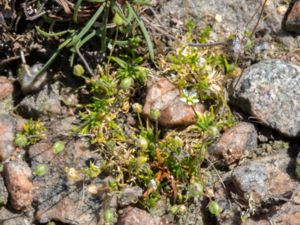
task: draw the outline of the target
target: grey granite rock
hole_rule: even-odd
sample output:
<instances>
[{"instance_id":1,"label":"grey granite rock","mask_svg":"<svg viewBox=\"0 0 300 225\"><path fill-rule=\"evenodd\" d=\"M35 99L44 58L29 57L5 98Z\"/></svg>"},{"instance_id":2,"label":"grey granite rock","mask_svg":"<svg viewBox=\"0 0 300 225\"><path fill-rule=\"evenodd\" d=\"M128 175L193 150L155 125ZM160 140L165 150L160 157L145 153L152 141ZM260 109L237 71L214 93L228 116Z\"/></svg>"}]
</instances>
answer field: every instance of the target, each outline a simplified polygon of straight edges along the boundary
<instances>
[{"instance_id":1,"label":"grey granite rock","mask_svg":"<svg viewBox=\"0 0 300 225\"><path fill-rule=\"evenodd\" d=\"M233 171L232 175L232 179L235 186L241 194L246 201L250 198L259 199L263 198L267 195L268 189L268 177L266 169L267 168L263 165L255 162L251 163L251 164L239 167Z\"/></svg>"},{"instance_id":2,"label":"grey granite rock","mask_svg":"<svg viewBox=\"0 0 300 225\"><path fill-rule=\"evenodd\" d=\"M34 194L33 204L37 206L35 215L35 219L41 223L47 223L51 221L57 221L65 224L76 225L97 225L97 215L102 205L97 195L93 194L88 191L88 184L84 184L82 180L73 181L68 178L64 168L75 168L79 170L87 167L87 162L91 159L96 159L97 155L92 153L88 150L89 146L88 144L82 141L71 141L66 143L64 151L55 155L52 148L54 144L47 142L40 142L30 147L29 151L29 158L31 162L31 166L34 171L37 165L44 164L48 166L48 173L42 176L33 176ZM88 183L91 185L97 185L96 182L99 182L99 178L95 178Z\"/></svg>"},{"instance_id":3,"label":"grey granite rock","mask_svg":"<svg viewBox=\"0 0 300 225\"><path fill-rule=\"evenodd\" d=\"M38 63L37 63L30 67L27 64L23 65L24 68L21 71L21 73L19 77L18 76L19 84L20 82L22 92L25 93L35 92L36 91L41 90L46 83L49 77L47 72L44 73L38 76L37 76L39 71L42 69L43 65L44 64Z\"/></svg>"},{"instance_id":4,"label":"grey granite rock","mask_svg":"<svg viewBox=\"0 0 300 225\"><path fill-rule=\"evenodd\" d=\"M29 117L37 118L43 116L49 116L53 117L61 115L65 113L60 100L60 94L61 86L59 82L57 82L49 86L45 86L40 92L30 95L26 96L20 103L18 109L18 111L22 116L31 118Z\"/></svg>"},{"instance_id":5,"label":"grey granite rock","mask_svg":"<svg viewBox=\"0 0 300 225\"><path fill-rule=\"evenodd\" d=\"M261 1L243 0L213 0L209 1L205 0L188 0L184 1L180 0L164 0L160 1L161 7L160 11L162 16L160 23L166 23L169 19L174 23L182 22L188 16L192 17L195 21L197 25L203 23L207 23L207 20L214 21L211 25L217 30L221 30L229 32L235 32L244 28L249 24L248 29L252 29L259 17L259 13L254 14L261 5ZM268 14L268 17L260 21L257 30L264 29L270 32L276 32L281 29L281 22L284 16L277 11L276 8L279 4L280 0L269 1L265 8L265 13ZM220 19L216 19L216 15L219 15Z\"/></svg>"},{"instance_id":6,"label":"grey granite rock","mask_svg":"<svg viewBox=\"0 0 300 225\"><path fill-rule=\"evenodd\" d=\"M257 120L270 127L277 130L283 134L290 137L295 137L300 136L300 67L290 64L280 60L265 60L250 67L245 70L231 98L233 104L241 108L243 111L252 116Z\"/></svg>"},{"instance_id":7,"label":"grey granite rock","mask_svg":"<svg viewBox=\"0 0 300 225\"><path fill-rule=\"evenodd\" d=\"M257 159L253 159L246 163L223 175L222 180L215 183L214 188L214 197L218 204L223 209L221 213L217 218L218 224L234 225L238 224L253 225L266 225L266 215L268 215L268 221L274 221L274 224L299 224L300 213L298 213L300 208L295 202L299 202L300 198L300 194L299 181L294 179L294 159L285 151ZM242 223L241 216L245 214L245 207L250 207L254 208L254 215L248 215L253 217ZM229 200L230 196L238 196L239 201Z\"/></svg>"},{"instance_id":8,"label":"grey granite rock","mask_svg":"<svg viewBox=\"0 0 300 225\"><path fill-rule=\"evenodd\" d=\"M30 225L35 223L33 223L33 219L34 211L33 210L25 212L19 212L11 211L11 210L4 207L1 207L0 210L0 224L3 225Z\"/></svg>"},{"instance_id":9,"label":"grey granite rock","mask_svg":"<svg viewBox=\"0 0 300 225\"><path fill-rule=\"evenodd\" d=\"M129 186L121 190L120 194L119 195L118 202L121 207L127 206L134 203L138 202L139 198L142 197L143 193L143 191L140 187L136 186L131 187Z\"/></svg>"}]
</instances>

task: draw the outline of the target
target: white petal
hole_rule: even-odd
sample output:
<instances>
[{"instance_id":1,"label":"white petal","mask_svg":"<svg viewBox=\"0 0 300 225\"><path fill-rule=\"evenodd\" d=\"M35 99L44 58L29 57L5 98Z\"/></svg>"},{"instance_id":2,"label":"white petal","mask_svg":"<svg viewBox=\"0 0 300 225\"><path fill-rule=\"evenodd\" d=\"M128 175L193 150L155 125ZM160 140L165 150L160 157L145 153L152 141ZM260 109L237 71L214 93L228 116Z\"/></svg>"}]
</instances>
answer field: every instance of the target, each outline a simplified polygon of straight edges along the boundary
<instances>
[{"instance_id":1,"label":"white petal","mask_svg":"<svg viewBox=\"0 0 300 225\"><path fill-rule=\"evenodd\" d=\"M188 97L189 93L187 89L183 89L183 93L186 97L187 95Z\"/></svg>"},{"instance_id":2,"label":"white petal","mask_svg":"<svg viewBox=\"0 0 300 225\"><path fill-rule=\"evenodd\" d=\"M181 101L185 103L187 103L187 99L185 98L180 98Z\"/></svg>"}]
</instances>

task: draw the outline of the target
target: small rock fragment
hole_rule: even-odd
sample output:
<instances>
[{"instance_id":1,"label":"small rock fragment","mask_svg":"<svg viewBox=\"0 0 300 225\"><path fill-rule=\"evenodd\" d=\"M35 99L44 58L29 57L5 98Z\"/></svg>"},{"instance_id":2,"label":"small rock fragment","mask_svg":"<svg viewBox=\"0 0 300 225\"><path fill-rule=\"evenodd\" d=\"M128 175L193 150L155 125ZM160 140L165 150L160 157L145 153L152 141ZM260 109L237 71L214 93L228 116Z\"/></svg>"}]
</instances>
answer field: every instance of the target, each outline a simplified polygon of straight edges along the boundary
<instances>
[{"instance_id":1,"label":"small rock fragment","mask_svg":"<svg viewBox=\"0 0 300 225\"><path fill-rule=\"evenodd\" d=\"M27 212L26 213L26 214L22 212L13 212L4 207L1 207L0 210L0 224L3 225L29 225L33 224L33 211Z\"/></svg>"},{"instance_id":2,"label":"small rock fragment","mask_svg":"<svg viewBox=\"0 0 300 225\"><path fill-rule=\"evenodd\" d=\"M42 89L48 79L48 74L46 73L41 74L38 78L37 75L39 71L40 71L43 66L44 65L40 63L36 63L30 67L29 66L25 64L21 70L21 74L20 74L18 79L21 86L21 89L23 93L28 93L37 91Z\"/></svg>"},{"instance_id":3,"label":"small rock fragment","mask_svg":"<svg viewBox=\"0 0 300 225\"><path fill-rule=\"evenodd\" d=\"M272 128L277 130L283 134L290 137L296 137L300 136L300 118L299 114L300 110L300 90L299 86L300 82L300 67L285 62L281 60L264 60L247 68L242 75L233 95L231 99L233 104L234 104L246 113L252 115L255 119Z\"/></svg>"},{"instance_id":4,"label":"small rock fragment","mask_svg":"<svg viewBox=\"0 0 300 225\"><path fill-rule=\"evenodd\" d=\"M140 187L136 186L132 187L128 186L121 190L121 191L118 197L118 203L121 207L128 206L128 205L136 203L143 194L143 190Z\"/></svg>"},{"instance_id":5,"label":"small rock fragment","mask_svg":"<svg viewBox=\"0 0 300 225\"><path fill-rule=\"evenodd\" d=\"M257 144L257 133L255 128L252 124L244 122L240 122L226 131L221 137L216 144L212 145L209 149L209 153L212 158L220 161L215 162L221 165L225 165L227 166L234 163L238 162L246 153L251 151L256 148Z\"/></svg>"},{"instance_id":6,"label":"small rock fragment","mask_svg":"<svg viewBox=\"0 0 300 225\"><path fill-rule=\"evenodd\" d=\"M3 177L0 174L0 207L5 205L7 204L8 194L7 190L4 183Z\"/></svg>"},{"instance_id":7,"label":"small rock fragment","mask_svg":"<svg viewBox=\"0 0 300 225\"><path fill-rule=\"evenodd\" d=\"M263 215L258 221L257 218L253 219L251 218L246 221L245 225L264 225L269 224L271 220L273 224L292 225L298 225L300 220L300 205L294 203L299 203L300 192L300 188L298 187L294 192L290 198L290 200L286 198L286 202L282 201L282 204L277 206L268 208L269 209L268 216L269 214L268 219L263 218Z\"/></svg>"},{"instance_id":8,"label":"small rock fragment","mask_svg":"<svg viewBox=\"0 0 300 225\"><path fill-rule=\"evenodd\" d=\"M14 119L8 115L0 115L0 162L5 160L9 158L9 157L13 152L15 150L14 145L14 139L16 127L16 123Z\"/></svg>"},{"instance_id":9,"label":"small rock fragment","mask_svg":"<svg viewBox=\"0 0 300 225\"><path fill-rule=\"evenodd\" d=\"M39 164L49 163L54 159L55 155L53 151L52 150L52 145L49 143L44 142L40 142L31 146L30 147L28 153L29 151L29 156L32 161L32 164L35 164L35 166Z\"/></svg>"},{"instance_id":10,"label":"small rock fragment","mask_svg":"<svg viewBox=\"0 0 300 225\"><path fill-rule=\"evenodd\" d=\"M89 152L89 145L83 141L77 141L71 140L65 144L64 151L57 154L54 153L53 148L53 142L40 142L30 147L29 152L29 158L31 162L31 167L33 170L39 165L43 164L48 166L48 173L41 176L33 176L34 194L33 204L37 206L36 208L35 219L41 223L47 223L51 221L57 221L65 224L76 225L84 225L88 224L93 225L97 224L98 213L103 203L99 200L99 196L93 193L98 192L97 183L99 179L98 177L90 180L89 184L76 183L68 179L66 171L66 168L72 168L77 171L88 167L88 163L90 160L97 161L99 155ZM88 190L88 186L94 185L97 188L91 194Z\"/></svg>"},{"instance_id":11,"label":"small rock fragment","mask_svg":"<svg viewBox=\"0 0 300 225\"><path fill-rule=\"evenodd\" d=\"M278 14L283 15L285 14L287 10L287 6L285 5L281 5L277 7L276 10Z\"/></svg>"},{"instance_id":12,"label":"small rock fragment","mask_svg":"<svg viewBox=\"0 0 300 225\"><path fill-rule=\"evenodd\" d=\"M60 99L60 83L56 82L49 87L45 87L39 92L32 95L26 96L20 103L18 109L19 113L25 117L33 118L37 118L43 116L56 116L61 115L64 113L64 109L61 104Z\"/></svg>"},{"instance_id":13,"label":"small rock fragment","mask_svg":"<svg viewBox=\"0 0 300 225\"><path fill-rule=\"evenodd\" d=\"M154 109L159 111L158 123L164 126L169 127L182 126L186 126L191 124L195 122L195 113L192 107L186 104L180 100L180 93L178 88L174 85L166 78L152 78L147 81L147 94L145 102L143 109L143 114L150 118L150 112ZM194 107L196 111L203 112L205 109L205 107L198 104Z\"/></svg>"},{"instance_id":14,"label":"small rock fragment","mask_svg":"<svg viewBox=\"0 0 300 225\"><path fill-rule=\"evenodd\" d=\"M74 127L73 128L73 124L76 120L76 117L71 116L69 117L68 117L54 121L53 122L50 126L49 130L50 129L56 130L55 131L56 135L63 135L71 131Z\"/></svg>"},{"instance_id":15,"label":"small rock fragment","mask_svg":"<svg viewBox=\"0 0 300 225\"><path fill-rule=\"evenodd\" d=\"M145 211L134 207L129 206L125 208L124 208L121 213L119 219L117 223L117 225L159 225L165 225L170 224L170 223L159 217L155 216L153 216Z\"/></svg>"},{"instance_id":16,"label":"small rock fragment","mask_svg":"<svg viewBox=\"0 0 300 225\"><path fill-rule=\"evenodd\" d=\"M84 225L88 224L93 225L97 225L96 212L92 213L93 212L87 204L82 204L81 208L77 206L79 206L80 199L74 199L75 193L70 193L67 197L61 198L59 201L55 200L55 204L47 206L48 208L39 209L36 213L35 218L42 223L46 223L53 220L72 225Z\"/></svg>"},{"instance_id":17,"label":"small rock fragment","mask_svg":"<svg viewBox=\"0 0 300 225\"><path fill-rule=\"evenodd\" d=\"M267 224L265 218L266 213L270 216L269 219L277 224L298 224L296 219L298 218L299 205L292 202L300 202L300 189L297 181L291 178L294 176L291 164L291 159L286 151L284 152L258 159L236 168L233 172L228 172L222 176L222 182L217 182L214 186L214 197L223 210L217 219L219 224L231 224L229 225L241 224L241 217L245 212L243 207L250 207L254 208L255 219L250 218L244 223L253 225L256 224L263 225ZM239 195L243 200L245 206L241 207L240 203L236 204L236 201L232 201L228 200L229 196L229 192L231 196ZM289 223L288 221L293 221L293 223ZM225 184L226 189L223 188Z\"/></svg>"},{"instance_id":18,"label":"small rock fragment","mask_svg":"<svg viewBox=\"0 0 300 225\"><path fill-rule=\"evenodd\" d=\"M14 88L12 83L8 78L1 76L0 77L0 114L7 114L11 111L12 111L14 106L13 99L13 94Z\"/></svg>"},{"instance_id":19,"label":"small rock fragment","mask_svg":"<svg viewBox=\"0 0 300 225\"><path fill-rule=\"evenodd\" d=\"M0 76L0 101L11 95L13 91L13 85L11 81L6 77L2 76Z\"/></svg>"},{"instance_id":20,"label":"small rock fragment","mask_svg":"<svg viewBox=\"0 0 300 225\"><path fill-rule=\"evenodd\" d=\"M267 195L268 191L268 175L265 166L256 162L254 162L248 165L241 166L235 169L232 174L232 179L234 184L238 191L247 202L251 197L256 203L259 202Z\"/></svg>"},{"instance_id":21,"label":"small rock fragment","mask_svg":"<svg viewBox=\"0 0 300 225\"><path fill-rule=\"evenodd\" d=\"M250 197L258 204L270 198L284 196L289 193L293 192L295 188L295 184L290 177L286 172L286 168L288 167L288 160L287 155L282 154L278 154L277 156L266 157L260 160L254 161L247 164L239 167L234 170L231 178L235 186L239 192L245 200L249 200ZM277 157L283 157L284 156L286 158L278 158L276 163L275 161Z\"/></svg>"},{"instance_id":22,"label":"small rock fragment","mask_svg":"<svg viewBox=\"0 0 300 225\"><path fill-rule=\"evenodd\" d=\"M6 186L10 196L11 205L12 205L14 209L19 210L25 209L31 205L33 198L33 189L31 169L29 167L25 162L21 161L11 161L9 162L4 164L4 174Z\"/></svg>"},{"instance_id":23,"label":"small rock fragment","mask_svg":"<svg viewBox=\"0 0 300 225\"><path fill-rule=\"evenodd\" d=\"M297 0L294 4L291 10L288 15L285 23L285 27L287 31L293 32L300 33L300 0Z\"/></svg>"}]
</instances>

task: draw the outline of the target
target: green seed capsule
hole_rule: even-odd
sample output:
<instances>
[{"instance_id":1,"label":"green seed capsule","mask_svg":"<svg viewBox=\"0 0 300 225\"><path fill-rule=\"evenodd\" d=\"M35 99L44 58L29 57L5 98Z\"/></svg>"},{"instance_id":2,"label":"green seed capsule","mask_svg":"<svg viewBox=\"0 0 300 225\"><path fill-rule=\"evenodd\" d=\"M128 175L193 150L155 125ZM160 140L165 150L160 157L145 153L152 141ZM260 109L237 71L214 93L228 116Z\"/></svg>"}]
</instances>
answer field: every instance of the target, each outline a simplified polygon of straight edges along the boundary
<instances>
[{"instance_id":1,"label":"green seed capsule","mask_svg":"<svg viewBox=\"0 0 300 225\"><path fill-rule=\"evenodd\" d=\"M211 127L209 127L207 131L208 136L214 138L218 136L219 136L219 131L217 127L213 126Z\"/></svg>"},{"instance_id":2,"label":"green seed capsule","mask_svg":"<svg viewBox=\"0 0 300 225\"><path fill-rule=\"evenodd\" d=\"M112 224L114 221L114 214L112 210L110 209L106 209L104 212L104 222L108 224Z\"/></svg>"},{"instance_id":3,"label":"green seed capsule","mask_svg":"<svg viewBox=\"0 0 300 225\"><path fill-rule=\"evenodd\" d=\"M48 173L48 166L45 164L40 164L36 166L34 173L35 176L42 176Z\"/></svg>"},{"instance_id":4,"label":"green seed capsule","mask_svg":"<svg viewBox=\"0 0 300 225\"><path fill-rule=\"evenodd\" d=\"M203 187L201 183L197 182L196 183L192 183L189 188L189 193L192 194L190 195L194 197L198 197L201 196L203 193Z\"/></svg>"},{"instance_id":5,"label":"green seed capsule","mask_svg":"<svg viewBox=\"0 0 300 225\"><path fill-rule=\"evenodd\" d=\"M124 24L124 21L121 16L117 13L116 12L113 19L113 23L118 26L120 26Z\"/></svg>"},{"instance_id":6,"label":"green seed capsule","mask_svg":"<svg viewBox=\"0 0 300 225\"><path fill-rule=\"evenodd\" d=\"M160 114L159 110L155 109L151 109L150 112L150 118L156 121L157 119L158 121L158 119L160 115Z\"/></svg>"},{"instance_id":7,"label":"green seed capsule","mask_svg":"<svg viewBox=\"0 0 300 225\"><path fill-rule=\"evenodd\" d=\"M208 208L210 212L210 213L216 216L218 216L220 214L221 210L221 209L217 202L216 201L212 201L208 204Z\"/></svg>"},{"instance_id":8,"label":"green seed capsule","mask_svg":"<svg viewBox=\"0 0 300 225\"><path fill-rule=\"evenodd\" d=\"M78 64L74 66L73 69L73 74L77 76L81 76L85 73L85 69L84 68L81 64Z\"/></svg>"},{"instance_id":9,"label":"green seed capsule","mask_svg":"<svg viewBox=\"0 0 300 225\"><path fill-rule=\"evenodd\" d=\"M53 151L56 155L57 154L63 151L65 147L65 143L61 141L58 141L54 143L53 147Z\"/></svg>"},{"instance_id":10,"label":"green seed capsule","mask_svg":"<svg viewBox=\"0 0 300 225\"><path fill-rule=\"evenodd\" d=\"M128 77L129 78L126 78L122 79L121 84L120 82L120 87L124 90L126 90L130 88L133 84L134 83L133 79Z\"/></svg>"},{"instance_id":11,"label":"green seed capsule","mask_svg":"<svg viewBox=\"0 0 300 225\"><path fill-rule=\"evenodd\" d=\"M179 206L177 205L173 205L170 210L173 215L176 215L177 214L179 210Z\"/></svg>"},{"instance_id":12,"label":"green seed capsule","mask_svg":"<svg viewBox=\"0 0 300 225\"><path fill-rule=\"evenodd\" d=\"M141 113L142 111L143 106L142 105L138 103L134 103L132 106L133 111L137 113Z\"/></svg>"},{"instance_id":13,"label":"green seed capsule","mask_svg":"<svg viewBox=\"0 0 300 225\"><path fill-rule=\"evenodd\" d=\"M18 146L22 148L27 146L28 142L28 141L25 135L21 134L22 133L17 133L15 139L15 144Z\"/></svg>"}]
</instances>

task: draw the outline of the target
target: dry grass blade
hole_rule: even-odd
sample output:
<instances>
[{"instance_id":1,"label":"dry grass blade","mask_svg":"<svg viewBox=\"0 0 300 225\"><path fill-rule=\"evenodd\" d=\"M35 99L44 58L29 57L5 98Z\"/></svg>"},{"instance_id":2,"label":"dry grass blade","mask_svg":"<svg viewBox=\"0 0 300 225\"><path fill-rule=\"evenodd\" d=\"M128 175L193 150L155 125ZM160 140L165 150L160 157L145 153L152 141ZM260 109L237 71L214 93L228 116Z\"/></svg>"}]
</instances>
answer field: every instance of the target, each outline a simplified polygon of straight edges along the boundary
<instances>
[{"instance_id":1,"label":"dry grass blade","mask_svg":"<svg viewBox=\"0 0 300 225\"><path fill-rule=\"evenodd\" d=\"M68 5L67 1L63 0L54 0L65 10L63 11L67 14L71 14L71 10Z\"/></svg>"}]
</instances>

